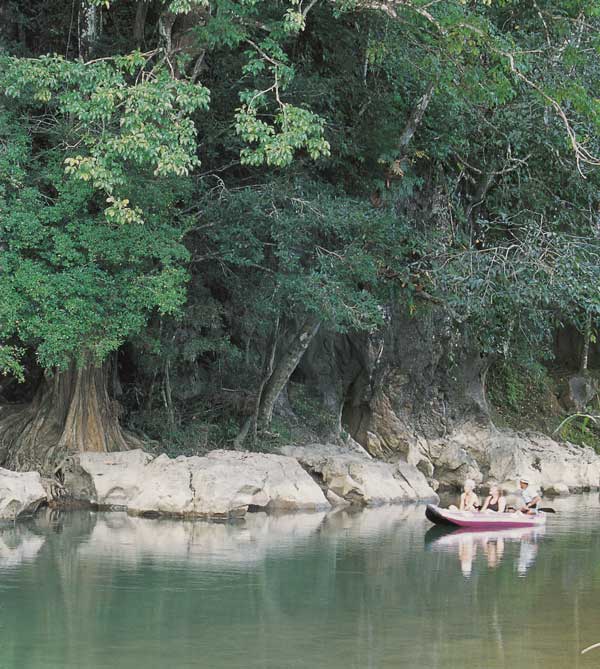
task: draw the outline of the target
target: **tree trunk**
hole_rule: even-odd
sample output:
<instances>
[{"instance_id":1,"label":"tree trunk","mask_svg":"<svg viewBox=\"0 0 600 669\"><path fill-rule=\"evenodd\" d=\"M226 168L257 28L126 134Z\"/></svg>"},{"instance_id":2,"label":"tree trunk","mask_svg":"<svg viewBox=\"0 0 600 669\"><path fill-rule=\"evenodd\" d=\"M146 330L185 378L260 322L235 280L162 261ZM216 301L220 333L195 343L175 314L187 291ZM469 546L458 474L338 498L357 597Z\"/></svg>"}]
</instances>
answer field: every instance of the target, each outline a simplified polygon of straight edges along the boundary
<instances>
[{"instance_id":1,"label":"tree trunk","mask_svg":"<svg viewBox=\"0 0 600 669\"><path fill-rule=\"evenodd\" d=\"M165 364L163 377L162 392L163 402L167 416L168 424L171 435L172 435L175 429L175 416L172 399L172 391L170 377L170 362L168 359Z\"/></svg>"},{"instance_id":2,"label":"tree trunk","mask_svg":"<svg viewBox=\"0 0 600 669\"><path fill-rule=\"evenodd\" d=\"M126 450L133 446L140 447L141 442L121 429L118 419L119 405L110 398L108 391L108 370L106 365L96 366L90 363L78 368L74 363L68 369L43 380L31 404L26 406L0 407L0 462L16 470L37 470L50 475L60 461L70 454L81 452L105 452Z\"/></svg>"},{"instance_id":3,"label":"tree trunk","mask_svg":"<svg viewBox=\"0 0 600 669\"><path fill-rule=\"evenodd\" d=\"M181 63L175 58L176 54L187 56L194 64L193 71L191 75L192 81L196 81L200 75L205 54L205 50L200 48L195 30L199 27L205 25L210 16L210 11L208 5L200 5L183 14L171 13L168 2L158 21L158 29L161 47L164 49L167 62L171 68L174 77L179 78L185 74L185 66L181 69Z\"/></svg>"},{"instance_id":4,"label":"tree trunk","mask_svg":"<svg viewBox=\"0 0 600 669\"><path fill-rule=\"evenodd\" d=\"M496 171L490 171L490 172L482 174L480 179L473 194L469 199L465 215L466 219L470 226L471 233L475 227L477 211L484 201L488 193L494 182L496 175Z\"/></svg>"},{"instance_id":5,"label":"tree trunk","mask_svg":"<svg viewBox=\"0 0 600 669\"><path fill-rule=\"evenodd\" d=\"M589 352L590 346L592 326L592 319L591 312L587 313L584 334L584 338L583 347L580 364L580 370L582 373L586 373L588 369Z\"/></svg>"},{"instance_id":6,"label":"tree trunk","mask_svg":"<svg viewBox=\"0 0 600 669\"><path fill-rule=\"evenodd\" d=\"M247 418L235 439L233 443L235 451L241 449L250 431L252 435L252 446L256 445L258 429L258 418L265 386L272 374L279 336L280 317L277 316L273 329L270 335L264 360L261 378L254 405L253 414Z\"/></svg>"},{"instance_id":7,"label":"tree trunk","mask_svg":"<svg viewBox=\"0 0 600 669\"><path fill-rule=\"evenodd\" d=\"M148 9L148 0L138 0L136 9L136 13L133 32L133 41L136 48L140 48L144 40L146 18Z\"/></svg>"},{"instance_id":8,"label":"tree trunk","mask_svg":"<svg viewBox=\"0 0 600 669\"><path fill-rule=\"evenodd\" d=\"M0 3L0 38L9 42L24 42L24 37L22 34L22 20L15 6L10 3Z\"/></svg>"},{"instance_id":9,"label":"tree trunk","mask_svg":"<svg viewBox=\"0 0 600 669\"><path fill-rule=\"evenodd\" d=\"M272 420L273 410L276 400L289 380L309 345L319 330L320 322L313 317L308 319L295 337L282 354L263 388L258 414L258 430L263 430L269 427Z\"/></svg>"},{"instance_id":10,"label":"tree trunk","mask_svg":"<svg viewBox=\"0 0 600 669\"><path fill-rule=\"evenodd\" d=\"M82 0L80 8L78 32L79 34L79 56L87 61L93 54L101 33L101 12L100 7L92 4L87 0Z\"/></svg>"},{"instance_id":11,"label":"tree trunk","mask_svg":"<svg viewBox=\"0 0 600 669\"><path fill-rule=\"evenodd\" d=\"M255 410L251 419L253 445L256 443L258 430L260 409L261 409L265 387L273 373L274 366L279 336L280 317L278 316L271 336L266 354L261 382L258 391L256 401Z\"/></svg>"},{"instance_id":12,"label":"tree trunk","mask_svg":"<svg viewBox=\"0 0 600 669\"><path fill-rule=\"evenodd\" d=\"M406 125L398 143L398 150L400 159L403 160L407 149L416 131L419 127L422 121L424 115L431 101L435 88L435 82L430 82L425 92L417 102L415 106L412 110Z\"/></svg>"}]
</instances>

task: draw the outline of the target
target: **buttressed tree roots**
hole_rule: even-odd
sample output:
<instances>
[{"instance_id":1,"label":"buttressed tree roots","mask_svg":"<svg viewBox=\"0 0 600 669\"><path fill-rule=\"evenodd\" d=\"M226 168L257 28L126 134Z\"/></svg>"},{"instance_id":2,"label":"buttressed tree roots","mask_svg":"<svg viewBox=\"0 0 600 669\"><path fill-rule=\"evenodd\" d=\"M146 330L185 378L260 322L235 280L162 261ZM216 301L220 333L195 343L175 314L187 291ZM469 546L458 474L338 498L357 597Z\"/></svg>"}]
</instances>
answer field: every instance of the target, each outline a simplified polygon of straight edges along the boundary
<instances>
[{"instance_id":1,"label":"buttressed tree roots","mask_svg":"<svg viewBox=\"0 0 600 669\"><path fill-rule=\"evenodd\" d=\"M119 421L119 404L109 396L107 379L108 375L107 363L99 366L89 363L79 366L72 362L68 369L43 378L30 404L0 407L0 464L15 470L37 470L47 475L52 475L65 457L78 452L108 452L124 450L142 445L141 441L121 428Z\"/></svg>"}]
</instances>

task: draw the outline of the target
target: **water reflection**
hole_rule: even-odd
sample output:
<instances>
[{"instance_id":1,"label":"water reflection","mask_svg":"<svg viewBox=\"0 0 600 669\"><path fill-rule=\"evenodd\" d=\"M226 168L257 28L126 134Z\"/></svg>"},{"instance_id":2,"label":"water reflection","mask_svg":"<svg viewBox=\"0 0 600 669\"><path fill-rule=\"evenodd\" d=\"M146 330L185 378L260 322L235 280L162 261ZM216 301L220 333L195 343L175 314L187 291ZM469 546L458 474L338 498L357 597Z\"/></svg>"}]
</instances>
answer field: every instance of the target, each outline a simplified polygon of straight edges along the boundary
<instances>
[{"instance_id":1,"label":"water reflection","mask_svg":"<svg viewBox=\"0 0 600 669\"><path fill-rule=\"evenodd\" d=\"M45 541L44 536L36 535L25 526L21 525L13 525L0 527L0 570L14 567L22 563L34 560L38 554Z\"/></svg>"},{"instance_id":2,"label":"water reflection","mask_svg":"<svg viewBox=\"0 0 600 669\"><path fill-rule=\"evenodd\" d=\"M483 557L489 569L496 569L502 561L507 543L518 543L520 548L518 557L515 561L515 568L520 576L525 576L529 568L534 564L538 549L538 543L545 533L545 527L531 528L518 528L502 530L495 530L451 529L434 527L427 532L425 536L426 545L433 550L439 550L456 554L462 574L467 578L471 576L478 551Z\"/></svg>"},{"instance_id":3,"label":"water reflection","mask_svg":"<svg viewBox=\"0 0 600 669\"><path fill-rule=\"evenodd\" d=\"M149 561L172 562L187 562L217 569L256 564L264 560L268 551L292 550L297 542L301 542L317 531L326 514L310 513L275 517L262 513L251 514L246 520L238 523L183 522L174 520L156 520L132 517L122 513L99 515L88 540L77 548L79 559L109 559L114 562L134 565Z\"/></svg>"},{"instance_id":4,"label":"water reflection","mask_svg":"<svg viewBox=\"0 0 600 669\"><path fill-rule=\"evenodd\" d=\"M447 534L429 530L423 507L404 507L281 516L254 514L235 524L149 520L120 514L76 513L38 516L29 524L0 529L0 669L113 669L151 669L205 667L212 669L349 669L415 667L543 667L547 669L594 667L592 653L580 657L580 650L597 641L600 627L600 516L597 496L553 505L560 511L541 528Z\"/></svg>"},{"instance_id":5,"label":"water reflection","mask_svg":"<svg viewBox=\"0 0 600 669\"><path fill-rule=\"evenodd\" d=\"M301 513L274 515L263 513L252 513L242 520L226 523L169 519L159 520L130 516L123 512L98 513L92 512L59 512L45 509L27 523L0 526L0 570L35 560L45 543L49 542L48 553L60 551L62 560L98 561L132 567L151 562L188 564L217 569L255 566L266 559L293 552L312 538L329 543L340 541L361 540L371 541L394 532L420 531L423 524L423 507L418 505L402 505L360 511L340 510L327 513Z\"/></svg>"}]
</instances>

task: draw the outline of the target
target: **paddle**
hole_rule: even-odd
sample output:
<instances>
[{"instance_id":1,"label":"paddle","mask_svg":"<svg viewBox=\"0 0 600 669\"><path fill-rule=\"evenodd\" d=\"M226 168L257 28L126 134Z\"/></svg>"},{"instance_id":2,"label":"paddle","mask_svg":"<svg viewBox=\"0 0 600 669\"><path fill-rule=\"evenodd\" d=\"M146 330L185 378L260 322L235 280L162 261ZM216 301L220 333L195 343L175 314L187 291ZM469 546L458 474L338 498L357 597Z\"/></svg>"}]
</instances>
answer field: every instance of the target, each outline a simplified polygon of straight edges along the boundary
<instances>
[{"instance_id":1,"label":"paddle","mask_svg":"<svg viewBox=\"0 0 600 669\"><path fill-rule=\"evenodd\" d=\"M554 508L550 507L542 507L537 510L540 511L547 513L555 514L556 510ZM510 506L506 509L509 510L515 511L518 510L514 507Z\"/></svg>"}]
</instances>

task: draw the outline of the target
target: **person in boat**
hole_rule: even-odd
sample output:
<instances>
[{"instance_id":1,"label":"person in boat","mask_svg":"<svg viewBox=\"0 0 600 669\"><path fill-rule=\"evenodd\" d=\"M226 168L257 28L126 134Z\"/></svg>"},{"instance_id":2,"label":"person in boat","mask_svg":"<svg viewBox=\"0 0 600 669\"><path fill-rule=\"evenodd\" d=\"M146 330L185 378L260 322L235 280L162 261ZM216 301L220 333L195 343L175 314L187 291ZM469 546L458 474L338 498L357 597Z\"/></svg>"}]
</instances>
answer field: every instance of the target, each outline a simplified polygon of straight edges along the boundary
<instances>
[{"instance_id":1,"label":"person in boat","mask_svg":"<svg viewBox=\"0 0 600 669\"><path fill-rule=\"evenodd\" d=\"M519 486L521 490L522 505L520 509L522 513L532 514L537 512L537 505L541 502L541 498L537 491L532 487L530 487L529 479L521 478L519 482Z\"/></svg>"},{"instance_id":2,"label":"person in boat","mask_svg":"<svg viewBox=\"0 0 600 669\"><path fill-rule=\"evenodd\" d=\"M480 507L480 500L474 491L476 483L471 479L467 479L464 484L463 488L463 492L461 495L459 508L457 509L455 505L451 505L448 509L455 511L457 510L462 511L477 511Z\"/></svg>"},{"instance_id":3,"label":"person in boat","mask_svg":"<svg viewBox=\"0 0 600 669\"><path fill-rule=\"evenodd\" d=\"M503 513L506 507L506 498L498 485L494 484L490 487L489 493L485 500L481 509L482 512L489 511Z\"/></svg>"}]
</instances>

